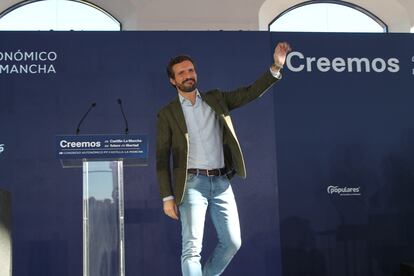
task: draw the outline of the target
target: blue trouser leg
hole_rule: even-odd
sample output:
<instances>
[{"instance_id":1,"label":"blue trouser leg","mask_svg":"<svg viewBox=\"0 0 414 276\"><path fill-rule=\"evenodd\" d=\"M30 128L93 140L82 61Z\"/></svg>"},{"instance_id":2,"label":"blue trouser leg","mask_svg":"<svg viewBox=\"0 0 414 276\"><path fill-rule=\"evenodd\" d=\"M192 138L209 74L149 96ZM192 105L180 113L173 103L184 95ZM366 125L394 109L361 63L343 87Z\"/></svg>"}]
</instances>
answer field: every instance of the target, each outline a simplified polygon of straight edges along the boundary
<instances>
[{"instance_id":1,"label":"blue trouser leg","mask_svg":"<svg viewBox=\"0 0 414 276\"><path fill-rule=\"evenodd\" d=\"M187 184L182 204L179 206L181 225L182 223L182 244L181 267L183 276L202 276L202 270L200 261L201 257L202 244L204 229L205 216L208 205L207 195L208 197L208 189L203 189L203 186L207 185L205 179L194 175L189 175L187 179Z\"/></svg>"},{"instance_id":2,"label":"blue trouser leg","mask_svg":"<svg viewBox=\"0 0 414 276\"><path fill-rule=\"evenodd\" d=\"M216 177L212 192L212 195L209 201L209 212L217 233L218 239L218 243L212 254L206 263L203 270L203 276L216 276L221 275L233 257L241 246L241 239L239 221L237 207L233 192L230 183L226 177Z\"/></svg>"},{"instance_id":3,"label":"blue trouser leg","mask_svg":"<svg viewBox=\"0 0 414 276\"><path fill-rule=\"evenodd\" d=\"M220 275L227 266L241 245L240 231L238 214L233 192L227 177L223 176L213 177L189 175L185 193L182 204L179 206L180 210L180 217L182 224L182 254L181 258L182 268L182 272L184 276L207 276ZM200 264L205 216L207 209L209 209L210 215L217 232L218 240L218 244L204 267L203 272Z\"/></svg>"}]
</instances>

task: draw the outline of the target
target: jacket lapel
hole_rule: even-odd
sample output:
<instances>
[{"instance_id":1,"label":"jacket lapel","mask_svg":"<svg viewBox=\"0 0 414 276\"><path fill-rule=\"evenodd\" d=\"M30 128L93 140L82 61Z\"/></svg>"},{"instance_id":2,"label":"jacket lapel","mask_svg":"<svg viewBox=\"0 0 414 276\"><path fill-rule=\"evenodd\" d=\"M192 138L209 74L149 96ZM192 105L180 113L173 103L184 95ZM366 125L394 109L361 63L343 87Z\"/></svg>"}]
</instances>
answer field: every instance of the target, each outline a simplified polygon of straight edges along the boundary
<instances>
[{"instance_id":1,"label":"jacket lapel","mask_svg":"<svg viewBox=\"0 0 414 276\"><path fill-rule=\"evenodd\" d=\"M186 124L184 115L179 99L179 97L175 97L177 98L170 104L171 112L173 115L177 123L177 124L184 135L186 135L188 132Z\"/></svg>"},{"instance_id":2,"label":"jacket lapel","mask_svg":"<svg viewBox=\"0 0 414 276\"><path fill-rule=\"evenodd\" d=\"M207 95L201 94L201 95L203 99L216 113L219 119L223 125L229 129L231 133L237 141L237 136L235 135L235 131L232 123L230 115L227 113L225 115L225 112L223 108L215 97L211 95Z\"/></svg>"},{"instance_id":3,"label":"jacket lapel","mask_svg":"<svg viewBox=\"0 0 414 276\"><path fill-rule=\"evenodd\" d=\"M200 93L200 94L202 98L216 113L220 118L223 113L223 110L220 105L218 101L213 97L211 96L212 95L208 96L202 93Z\"/></svg>"}]
</instances>

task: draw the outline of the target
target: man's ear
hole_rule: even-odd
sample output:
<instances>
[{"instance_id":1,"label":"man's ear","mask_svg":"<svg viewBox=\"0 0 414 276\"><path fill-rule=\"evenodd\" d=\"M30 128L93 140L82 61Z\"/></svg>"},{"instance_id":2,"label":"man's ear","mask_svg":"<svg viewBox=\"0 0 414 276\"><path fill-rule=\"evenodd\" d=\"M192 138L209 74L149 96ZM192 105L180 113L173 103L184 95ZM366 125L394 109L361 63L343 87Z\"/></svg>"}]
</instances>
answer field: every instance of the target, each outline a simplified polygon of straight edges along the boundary
<instances>
[{"instance_id":1,"label":"man's ear","mask_svg":"<svg viewBox=\"0 0 414 276\"><path fill-rule=\"evenodd\" d=\"M175 86L176 86L176 81L172 78L169 79L171 84Z\"/></svg>"}]
</instances>

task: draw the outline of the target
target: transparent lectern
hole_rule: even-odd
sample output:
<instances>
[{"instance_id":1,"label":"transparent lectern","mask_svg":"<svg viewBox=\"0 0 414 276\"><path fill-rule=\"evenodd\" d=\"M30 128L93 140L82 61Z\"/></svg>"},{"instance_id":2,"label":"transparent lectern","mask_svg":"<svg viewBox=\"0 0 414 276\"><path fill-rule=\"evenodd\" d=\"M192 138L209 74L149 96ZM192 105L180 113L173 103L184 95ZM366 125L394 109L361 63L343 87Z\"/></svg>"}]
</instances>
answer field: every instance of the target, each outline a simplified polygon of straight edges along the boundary
<instances>
[{"instance_id":1,"label":"transparent lectern","mask_svg":"<svg viewBox=\"0 0 414 276\"><path fill-rule=\"evenodd\" d=\"M147 165L148 144L146 135L80 135L72 136L57 136L56 143L58 156L64 168L83 168L83 276L125 276L124 228L124 188L123 170L124 166L143 166Z\"/></svg>"}]
</instances>

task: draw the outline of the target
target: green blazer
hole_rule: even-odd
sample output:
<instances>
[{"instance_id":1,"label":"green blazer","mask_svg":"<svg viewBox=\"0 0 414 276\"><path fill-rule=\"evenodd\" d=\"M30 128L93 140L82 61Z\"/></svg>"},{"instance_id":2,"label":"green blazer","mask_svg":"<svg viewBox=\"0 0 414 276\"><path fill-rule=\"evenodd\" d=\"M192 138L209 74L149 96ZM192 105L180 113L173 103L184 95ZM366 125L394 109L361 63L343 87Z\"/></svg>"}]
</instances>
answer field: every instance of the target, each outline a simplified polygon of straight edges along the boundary
<instances>
[{"instance_id":1,"label":"green blazer","mask_svg":"<svg viewBox=\"0 0 414 276\"><path fill-rule=\"evenodd\" d=\"M184 116L178 96L175 99L161 109L157 116L156 159L156 168L161 198L173 195L177 205L181 204L186 184L187 172L187 162L189 146L189 140L187 128ZM235 173L245 179L246 175L246 169L241 149L232 122L229 111L244 105L259 97L278 80L268 70L262 76L250 85L246 87L239 88L233 91L225 92L214 90L204 93L200 93L202 98L217 114L220 121L223 126L223 149L225 166L230 179ZM172 175L170 160L172 155Z\"/></svg>"}]
</instances>

